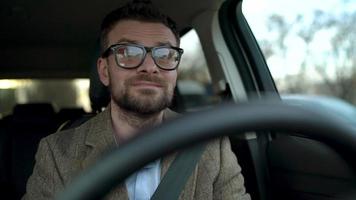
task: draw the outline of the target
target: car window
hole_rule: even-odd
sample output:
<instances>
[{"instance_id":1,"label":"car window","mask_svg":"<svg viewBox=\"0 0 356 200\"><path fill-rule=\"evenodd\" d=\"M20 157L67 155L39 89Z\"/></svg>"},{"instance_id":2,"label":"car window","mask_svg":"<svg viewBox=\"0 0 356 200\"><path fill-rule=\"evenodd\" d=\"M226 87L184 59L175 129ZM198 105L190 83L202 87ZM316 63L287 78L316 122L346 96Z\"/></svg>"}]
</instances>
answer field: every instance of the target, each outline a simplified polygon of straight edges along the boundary
<instances>
[{"instance_id":1,"label":"car window","mask_svg":"<svg viewBox=\"0 0 356 200\"><path fill-rule=\"evenodd\" d=\"M63 108L83 108L87 112L91 111L88 92L89 88L89 79L0 79L0 118L12 113L12 109L16 104L35 103L51 103L54 107L56 111L58 111Z\"/></svg>"},{"instance_id":2,"label":"car window","mask_svg":"<svg viewBox=\"0 0 356 200\"><path fill-rule=\"evenodd\" d=\"M287 1L281 0L245 0L243 3L243 12L264 55L276 85L281 94L314 94L332 96L339 98L354 104L356 103L356 91L353 89L356 83L356 2L347 0L315 0L311 1L307 0L291 0Z\"/></svg>"},{"instance_id":3,"label":"car window","mask_svg":"<svg viewBox=\"0 0 356 200\"><path fill-rule=\"evenodd\" d=\"M220 99L213 91L212 82L211 77L209 73L207 64L198 35L194 29L192 29L184 35L181 39L181 47L184 51L181 62L178 69L178 79L177 86L183 101L186 110L194 110L202 108L218 103Z\"/></svg>"}]
</instances>

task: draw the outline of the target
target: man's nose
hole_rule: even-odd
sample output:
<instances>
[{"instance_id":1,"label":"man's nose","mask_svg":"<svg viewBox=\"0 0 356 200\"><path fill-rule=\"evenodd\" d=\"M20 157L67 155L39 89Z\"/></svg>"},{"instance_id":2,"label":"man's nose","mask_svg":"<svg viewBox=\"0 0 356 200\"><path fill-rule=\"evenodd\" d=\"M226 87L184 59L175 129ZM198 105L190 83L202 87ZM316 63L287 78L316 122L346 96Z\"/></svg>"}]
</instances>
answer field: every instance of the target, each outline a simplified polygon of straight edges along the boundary
<instances>
[{"instance_id":1,"label":"man's nose","mask_svg":"<svg viewBox=\"0 0 356 200\"><path fill-rule=\"evenodd\" d=\"M159 68L158 67L154 61L152 56L151 53L147 53L145 58L144 59L143 63L138 67L138 71L140 72L153 73L157 73L159 72Z\"/></svg>"}]
</instances>

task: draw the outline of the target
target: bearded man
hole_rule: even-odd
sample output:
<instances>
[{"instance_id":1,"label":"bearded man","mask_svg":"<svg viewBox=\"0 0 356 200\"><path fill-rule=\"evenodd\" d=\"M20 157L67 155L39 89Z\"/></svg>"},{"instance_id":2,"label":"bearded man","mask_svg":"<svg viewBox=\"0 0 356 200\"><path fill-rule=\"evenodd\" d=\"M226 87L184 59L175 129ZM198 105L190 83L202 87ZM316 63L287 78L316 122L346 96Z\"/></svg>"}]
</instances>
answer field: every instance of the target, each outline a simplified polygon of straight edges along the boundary
<instances>
[{"instance_id":1,"label":"bearded man","mask_svg":"<svg viewBox=\"0 0 356 200\"><path fill-rule=\"evenodd\" d=\"M36 163L33 173L27 182L27 191L23 199L53 199L57 193L63 190L78 174L98 161L101 155L105 152L128 141L139 133L144 128L156 126L177 114L168 109L172 100L177 80L177 69L183 50L179 46L180 39L175 24L170 18L163 14L148 1L132 2L111 12L104 18L101 28L101 55L97 62L97 67L101 82L108 87L111 95L110 103L105 110L77 128L55 133L41 140L36 157ZM245 192L241 170L231 149L228 138L219 138L208 143L196 167L186 184L184 189L180 195L180 199L251 199ZM128 199L133 200L150 199L173 160L175 155L170 155L149 164L133 174L122 184L117 187L108 195L106 199Z\"/></svg>"}]
</instances>

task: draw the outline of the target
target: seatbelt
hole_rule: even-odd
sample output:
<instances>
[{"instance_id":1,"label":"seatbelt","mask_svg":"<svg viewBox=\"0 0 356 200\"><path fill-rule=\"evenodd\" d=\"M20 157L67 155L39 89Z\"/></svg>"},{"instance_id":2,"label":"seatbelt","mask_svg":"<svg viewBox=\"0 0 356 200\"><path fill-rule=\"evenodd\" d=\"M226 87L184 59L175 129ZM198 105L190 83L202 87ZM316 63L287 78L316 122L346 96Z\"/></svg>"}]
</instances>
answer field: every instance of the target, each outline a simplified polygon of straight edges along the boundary
<instances>
[{"instance_id":1,"label":"seatbelt","mask_svg":"<svg viewBox=\"0 0 356 200\"><path fill-rule=\"evenodd\" d=\"M175 159L172 163L165 175L162 179L156 190L152 196L150 200L177 200L187 181L190 176L195 168L198 161L199 161L202 154L206 147L206 143L202 143L194 146L183 151L177 155Z\"/></svg>"}]
</instances>

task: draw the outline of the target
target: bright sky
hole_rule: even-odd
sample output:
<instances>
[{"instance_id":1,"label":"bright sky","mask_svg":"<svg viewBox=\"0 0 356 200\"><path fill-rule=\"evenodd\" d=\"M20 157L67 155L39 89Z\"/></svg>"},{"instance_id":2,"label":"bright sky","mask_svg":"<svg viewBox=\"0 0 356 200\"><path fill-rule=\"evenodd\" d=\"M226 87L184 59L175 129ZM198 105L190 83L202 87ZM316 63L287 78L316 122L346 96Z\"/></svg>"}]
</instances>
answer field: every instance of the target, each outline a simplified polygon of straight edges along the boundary
<instances>
[{"instance_id":1,"label":"bright sky","mask_svg":"<svg viewBox=\"0 0 356 200\"><path fill-rule=\"evenodd\" d=\"M183 69L189 67L191 67L192 57L197 58L195 57L203 56L202 53L202 51L199 39L197 33L196 34L195 30L192 30L187 33L181 38L181 43L180 45L184 50L183 56L181 61L179 69ZM200 54L202 55L197 55Z\"/></svg>"},{"instance_id":2,"label":"bright sky","mask_svg":"<svg viewBox=\"0 0 356 200\"><path fill-rule=\"evenodd\" d=\"M356 1L352 0L271 0L244 0L243 7L243 11L257 39L273 39L274 35L267 30L266 19L274 13L284 16L285 20L290 23L295 20L298 14L303 15L305 20L302 22L308 25L313 18L313 14L315 10L320 10L333 15L338 15L343 12L354 12L356 9ZM299 71L303 58L308 55L306 52L306 46L303 40L297 37L296 34L291 34L291 36L287 38L285 44L288 48L285 58L283 58L279 55L272 56L267 62L274 78L281 78L287 75L291 75L295 74ZM331 63L329 67L330 68L333 62L328 55L332 47L328 41L329 41L334 32L330 31L322 31L318 32L310 46L310 51L315 52L320 52L315 56L313 53L313 59L317 62ZM328 71L332 73L333 69Z\"/></svg>"}]
</instances>

